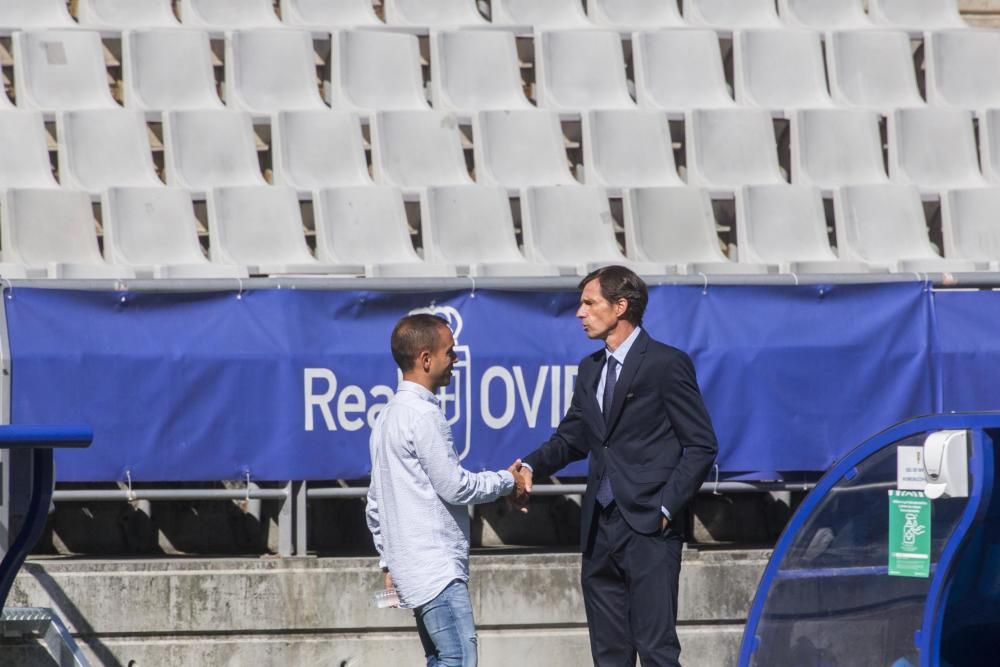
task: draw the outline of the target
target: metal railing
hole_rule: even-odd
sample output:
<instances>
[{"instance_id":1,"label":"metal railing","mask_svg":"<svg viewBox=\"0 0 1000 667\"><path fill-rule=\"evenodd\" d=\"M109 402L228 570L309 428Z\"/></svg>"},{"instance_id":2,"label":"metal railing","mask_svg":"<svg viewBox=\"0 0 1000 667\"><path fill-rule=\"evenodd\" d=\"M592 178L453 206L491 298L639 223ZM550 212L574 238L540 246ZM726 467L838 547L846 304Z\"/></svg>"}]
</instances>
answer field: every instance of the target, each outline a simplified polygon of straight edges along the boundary
<instances>
[{"instance_id":1,"label":"metal railing","mask_svg":"<svg viewBox=\"0 0 1000 667\"><path fill-rule=\"evenodd\" d=\"M256 488L252 485L242 489L157 488L153 489L132 488L112 489L56 489L53 495L54 503L84 502L192 501L221 501L266 500L280 503L278 515L278 554L285 557L306 555L308 547L306 537L308 533L306 505L307 500L337 499L341 500L362 499L367 495L368 486L333 486L311 487L304 481L283 482L279 488ZM704 483L698 493L717 495L743 493L760 493L784 491L809 491L815 483L811 479L795 482L716 481ZM579 483L536 484L531 494L537 496L576 496L585 493L586 485Z\"/></svg>"}]
</instances>

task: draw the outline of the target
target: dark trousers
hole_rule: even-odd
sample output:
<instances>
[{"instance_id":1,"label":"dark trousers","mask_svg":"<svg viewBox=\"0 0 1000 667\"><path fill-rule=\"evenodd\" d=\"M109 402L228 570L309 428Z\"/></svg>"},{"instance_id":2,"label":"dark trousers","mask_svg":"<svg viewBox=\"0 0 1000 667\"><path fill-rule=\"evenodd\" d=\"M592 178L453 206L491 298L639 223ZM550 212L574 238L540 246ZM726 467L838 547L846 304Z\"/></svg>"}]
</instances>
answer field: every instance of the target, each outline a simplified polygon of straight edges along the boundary
<instances>
[{"instance_id":1,"label":"dark trousers","mask_svg":"<svg viewBox=\"0 0 1000 667\"><path fill-rule=\"evenodd\" d=\"M608 509L596 509L591 543L583 555L581 577L594 664L598 667L634 667L637 655L643 667L679 667L680 644L676 632L678 585L683 541L679 532L670 527L662 534L646 535L634 532L613 503Z\"/></svg>"}]
</instances>

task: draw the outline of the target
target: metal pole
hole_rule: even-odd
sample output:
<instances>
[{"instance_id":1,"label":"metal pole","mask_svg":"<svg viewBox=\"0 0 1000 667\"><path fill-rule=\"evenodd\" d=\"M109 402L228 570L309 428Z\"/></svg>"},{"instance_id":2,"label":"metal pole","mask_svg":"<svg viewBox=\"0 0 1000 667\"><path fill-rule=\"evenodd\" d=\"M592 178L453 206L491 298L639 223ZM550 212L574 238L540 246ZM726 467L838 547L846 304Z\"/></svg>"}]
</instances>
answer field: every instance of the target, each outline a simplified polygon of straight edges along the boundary
<instances>
[{"instance_id":1,"label":"metal pole","mask_svg":"<svg viewBox=\"0 0 1000 667\"><path fill-rule=\"evenodd\" d=\"M307 498L308 484L305 480L298 482L294 482L292 486L293 500L293 509L295 518L294 525L294 550L296 555L301 556L305 556L307 552L308 524L307 526Z\"/></svg>"},{"instance_id":2,"label":"metal pole","mask_svg":"<svg viewBox=\"0 0 1000 667\"><path fill-rule=\"evenodd\" d=\"M53 497L56 502L94 502L152 500L242 500L246 499L285 500L289 493L287 485L280 489L253 489L249 490L231 489L158 489L106 490L56 490Z\"/></svg>"},{"instance_id":3,"label":"metal pole","mask_svg":"<svg viewBox=\"0 0 1000 667\"><path fill-rule=\"evenodd\" d=\"M293 482L289 481L284 487L285 495L282 500L278 517L279 543L278 552L281 557L291 557L294 553L294 526L295 520L294 511Z\"/></svg>"},{"instance_id":4,"label":"metal pole","mask_svg":"<svg viewBox=\"0 0 1000 667\"><path fill-rule=\"evenodd\" d=\"M807 491L815 486L815 482L744 482L733 481L729 482L707 483L702 485L698 492L703 494L720 493L741 493L783 491ZM364 497L367 493L367 487L333 487L329 488L309 488L306 495L311 499L351 499ZM580 495L586 492L586 484L540 484L533 487L532 494L540 496Z\"/></svg>"},{"instance_id":5,"label":"metal pole","mask_svg":"<svg viewBox=\"0 0 1000 667\"><path fill-rule=\"evenodd\" d=\"M67 289L89 291L168 292L243 292L262 289L287 289L341 291L374 291L405 292L450 291L470 289L525 290L576 290L578 277L538 277L416 278L365 278L282 276L244 279L193 279L189 280L153 279L120 280L102 279L28 279L3 281L15 295L18 288ZM862 274L774 274L752 275L726 274L683 274L644 276L649 286L666 285L711 286L734 285L774 286L927 282L938 288L1000 288L1000 273L983 271L949 274L936 273Z\"/></svg>"}]
</instances>

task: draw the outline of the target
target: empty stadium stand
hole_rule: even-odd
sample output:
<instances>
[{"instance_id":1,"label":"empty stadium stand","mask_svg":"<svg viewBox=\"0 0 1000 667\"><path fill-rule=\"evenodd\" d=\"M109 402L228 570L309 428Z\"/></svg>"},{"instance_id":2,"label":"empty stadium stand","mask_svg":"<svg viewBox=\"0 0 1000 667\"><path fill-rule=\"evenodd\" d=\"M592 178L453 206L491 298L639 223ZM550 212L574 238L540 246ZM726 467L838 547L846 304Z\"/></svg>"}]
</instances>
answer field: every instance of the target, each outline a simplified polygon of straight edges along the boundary
<instances>
[{"instance_id":1,"label":"empty stadium stand","mask_svg":"<svg viewBox=\"0 0 1000 667\"><path fill-rule=\"evenodd\" d=\"M335 0L78 0L0 1L0 32L10 35L10 78L0 99L0 135L8 148L0 158L0 188L82 189L96 204L112 188L180 187L191 199L199 243L210 266L226 255L213 250L207 208L212 189L231 186L288 187L295 191L308 254L321 265L346 265L351 252L330 246L311 229L322 207L327 230L338 225L315 193L348 188L357 202L396 201L375 185L399 189L412 252L350 263L360 276L380 273L364 266L412 267L415 277L445 267L474 273L507 263L539 276L618 256L655 265L716 267L717 272L754 274L769 266L792 270L792 256L759 247L744 253L739 237L753 206L741 187L789 184L818 187L828 229L841 222L833 202L838 188L893 183L917 186L929 214L919 228L939 254L947 193L1000 183L997 141L1000 91L986 63L1000 55L1000 31L969 26L953 0L609 0L531 2L524 0ZM533 235L550 224L537 211L549 194L523 198L522 189L551 186L585 194L582 219L598 219L610 210L613 245L575 261L549 259ZM499 259L432 247L430 211L489 211L498 185L508 194L513 241L522 261ZM688 220L716 219L717 244L681 243L676 254L662 244L646 249L653 202L676 202ZM827 269L854 269L837 261L840 246L833 244ZM103 244L104 211L97 207L98 244ZM507 216L498 210L487 215L507 230ZM303 262L264 262L271 270ZM693 214L707 200L714 211ZM637 205L635 190L651 189ZM427 188L452 192L429 197ZM552 227L569 233L564 219ZM142 277L171 273L142 270Z\"/></svg>"},{"instance_id":2,"label":"empty stadium stand","mask_svg":"<svg viewBox=\"0 0 1000 667\"><path fill-rule=\"evenodd\" d=\"M210 291L258 303L280 288L370 290L448 286L485 302L482 286L569 288L592 268L612 262L630 266L655 283L683 283L712 298L716 284L907 282L996 286L1000 279L1000 0L977 3L954 0L0 0L0 295L39 285L110 293L114 302L178 291L195 302ZM137 593L105 620L97 618L106 596L91 596L89 578L114 591L113 570L76 577L77 560L52 564L70 599L83 610L72 626L82 638L111 637L106 657L128 645L191 664L224 664L197 656L197 642L239 645L242 657L258 649L229 635L283 643L287 664L330 664L328 646L378 645L368 656L410 656L418 642L366 607L373 560L330 568L303 558L293 564L303 581L321 581L353 607L331 626L322 608L272 629L245 612L234 621L227 604L201 606L171 629L129 613L146 599ZM761 563L755 554L738 585L719 592L714 575L696 574L683 593L685 665L727 665ZM582 601L570 599L542 624L529 615L506 627L514 593L507 591L487 611L482 646L497 656L502 638L532 633L533 659L560 667L588 661ZM130 563L128 580L196 578L201 596L218 575L254 609L285 609L286 580L262 598L246 594L246 576L222 561L198 565ZM257 486L256 469L225 500L272 533L305 518L306 492ZM536 375L491 378L518 402L542 407L538 428L568 400L571 363L544 358ZM576 556L517 556L473 577L482 592L526 562L533 574L576 592ZM562 504L535 513L558 546L573 544L575 502L553 493ZM713 550L687 549L684 575L733 566ZM310 489L309 500L359 497L358 478ZM283 531L259 551L303 555L307 537ZM358 389L346 372L334 368L340 381L329 408L352 410ZM120 533L93 538L132 549L131 525L118 515L99 525L121 527ZM253 577L285 577L282 561L252 559ZM363 526L344 523L331 540L368 545ZM485 523L477 544L519 544L517 532L492 534ZM754 544L773 538L757 511L747 523ZM125 517L144 514L129 482ZM41 598L50 584L39 573L24 583ZM280 518L260 513L260 502L282 502ZM155 544L143 553L182 553L185 546ZM166 496L188 482L169 481L153 489ZM475 364L478 381L491 359L477 351ZM71 520L67 533L100 524ZM371 419L374 395L355 420Z\"/></svg>"}]
</instances>

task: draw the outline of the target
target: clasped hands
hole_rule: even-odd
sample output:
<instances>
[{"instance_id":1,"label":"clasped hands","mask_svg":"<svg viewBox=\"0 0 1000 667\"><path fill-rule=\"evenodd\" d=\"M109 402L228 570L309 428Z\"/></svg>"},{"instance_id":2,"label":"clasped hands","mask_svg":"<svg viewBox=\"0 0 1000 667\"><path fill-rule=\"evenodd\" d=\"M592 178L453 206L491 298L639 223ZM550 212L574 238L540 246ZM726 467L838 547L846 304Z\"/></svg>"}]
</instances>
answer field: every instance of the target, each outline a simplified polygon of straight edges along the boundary
<instances>
[{"instance_id":1,"label":"clasped hands","mask_svg":"<svg viewBox=\"0 0 1000 667\"><path fill-rule=\"evenodd\" d=\"M521 459L517 459L507 470L514 476L515 485L514 490L506 498L509 506L523 513L527 513L529 497L532 489L533 474L530 468L522 464Z\"/></svg>"}]
</instances>

